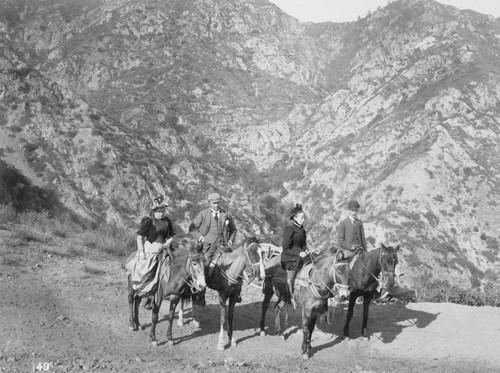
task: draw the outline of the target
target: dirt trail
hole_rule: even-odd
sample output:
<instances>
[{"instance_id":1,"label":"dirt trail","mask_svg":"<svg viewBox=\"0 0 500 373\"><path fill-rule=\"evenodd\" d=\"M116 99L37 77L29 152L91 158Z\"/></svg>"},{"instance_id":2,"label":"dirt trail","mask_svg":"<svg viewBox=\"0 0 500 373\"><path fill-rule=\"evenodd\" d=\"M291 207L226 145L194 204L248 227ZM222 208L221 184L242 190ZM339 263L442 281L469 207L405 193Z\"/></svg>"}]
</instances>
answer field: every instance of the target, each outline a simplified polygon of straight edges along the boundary
<instances>
[{"instance_id":1,"label":"dirt trail","mask_svg":"<svg viewBox=\"0 0 500 373\"><path fill-rule=\"evenodd\" d=\"M150 313L141 309L141 320L147 329L136 332L128 331L128 309L126 289L126 274L121 262L109 256L78 247L68 247L64 240L54 238L55 243L20 246L12 250L7 244L13 232L0 227L0 289L3 297L0 303L0 372L28 372L37 371L60 372L87 371L108 372L289 372L306 370L316 372L500 372L500 309L489 307L476 308L450 304L410 303L372 304L368 327L372 337L368 340L359 339L362 307L357 306L351 326L352 340L344 340L339 337L345 317L346 304L338 304L332 325L320 323L313 334L313 357L307 362L300 357L301 333L299 310L291 310L286 341L273 335L273 312L267 312L268 337L260 338L258 330L262 297L259 290L251 286L243 287L243 304L237 305L235 315L235 334L238 344L235 348L217 352L216 346L219 329L219 310L215 292L208 290L207 306L203 309L200 328L194 327L187 312L187 324L182 329L175 323L173 329L175 343L172 347L165 343L167 302L162 305L158 330L159 346L155 348L148 343Z\"/></svg>"}]
</instances>

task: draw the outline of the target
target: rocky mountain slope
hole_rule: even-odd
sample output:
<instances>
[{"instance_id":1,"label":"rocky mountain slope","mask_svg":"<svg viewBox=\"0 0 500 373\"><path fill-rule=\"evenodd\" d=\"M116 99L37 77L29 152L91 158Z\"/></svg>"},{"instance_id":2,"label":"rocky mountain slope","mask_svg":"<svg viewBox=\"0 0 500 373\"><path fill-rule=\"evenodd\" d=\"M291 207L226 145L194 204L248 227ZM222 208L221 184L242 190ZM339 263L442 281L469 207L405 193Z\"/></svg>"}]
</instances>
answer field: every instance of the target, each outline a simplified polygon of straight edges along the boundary
<instances>
[{"instance_id":1,"label":"rocky mountain slope","mask_svg":"<svg viewBox=\"0 0 500 373\"><path fill-rule=\"evenodd\" d=\"M485 286L498 279L500 221L499 193L499 85L500 21L471 11L463 11L428 0L399 0L352 24L301 23L267 1L191 0L77 0L0 1L0 142L2 158L18 167L36 183L55 189L68 207L90 219L125 225L136 224L151 195L164 192L172 200L172 214L183 231L205 202L207 191L219 190L236 216L242 232L278 241L286 210L292 203L302 202L308 214L310 247L328 247L335 241L335 227L349 197L360 200L370 244L382 242L403 244L400 269L409 281L427 274L466 286Z\"/></svg>"}]
</instances>

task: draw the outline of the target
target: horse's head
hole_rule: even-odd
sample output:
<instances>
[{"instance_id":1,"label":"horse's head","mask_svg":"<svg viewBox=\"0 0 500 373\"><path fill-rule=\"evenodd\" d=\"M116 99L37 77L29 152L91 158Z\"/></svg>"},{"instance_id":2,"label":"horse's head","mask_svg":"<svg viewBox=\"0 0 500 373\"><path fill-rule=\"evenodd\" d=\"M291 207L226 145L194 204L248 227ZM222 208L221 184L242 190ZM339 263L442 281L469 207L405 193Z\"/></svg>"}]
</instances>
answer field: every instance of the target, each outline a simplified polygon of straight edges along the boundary
<instances>
[{"instance_id":1,"label":"horse's head","mask_svg":"<svg viewBox=\"0 0 500 373\"><path fill-rule=\"evenodd\" d=\"M379 287L380 287L382 292L381 295L384 296L387 291L394 285L395 279L395 269L398 262L397 252L400 248L399 245L395 247L390 246L386 246L382 243L379 257L380 273Z\"/></svg>"},{"instance_id":2,"label":"horse's head","mask_svg":"<svg viewBox=\"0 0 500 373\"><path fill-rule=\"evenodd\" d=\"M346 299L349 295L350 270L349 266L347 262L334 262L333 266L334 276L334 280L335 282L334 287L338 292L340 299Z\"/></svg>"},{"instance_id":3,"label":"horse's head","mask_svg":"<svg viewBox=\"0 0 500 373\"><path fill-rule=\"evenodd\" d=\"M202 250L203 246L201 242L191 243L189 250L189 255L187 261L187 269L192 280L191 284L191 288L194 293L203 291L206 287L205 276L205 261L204 256Z\"/></svg>"},{"instance_id":4,"label":"horse's head","mask_svg":"<svg viewBox=\"0 0 500 373\"><path fill-rule=\"evenodd\" d=\"M254 237L247 239L244 245L244 250L246 262L246 266L244 272L246 279L250 282L258 277L262 280L265 275L264 264L262 255L262 251L257 238Z\"/></svg>"}]
</instances>

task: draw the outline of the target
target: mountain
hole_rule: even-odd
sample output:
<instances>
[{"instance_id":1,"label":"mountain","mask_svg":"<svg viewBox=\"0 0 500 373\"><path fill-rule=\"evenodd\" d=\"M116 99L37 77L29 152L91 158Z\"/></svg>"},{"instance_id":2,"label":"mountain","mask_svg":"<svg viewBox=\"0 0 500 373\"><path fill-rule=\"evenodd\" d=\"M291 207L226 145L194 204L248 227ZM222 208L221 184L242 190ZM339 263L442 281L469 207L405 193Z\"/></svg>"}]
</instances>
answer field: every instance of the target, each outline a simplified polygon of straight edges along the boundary
<instances>
[{"instance_id":1,"label":"mountain","mask_svg":"<svg viewBox=\"0 0 500 373\"><path fill-rule=\"evenodd\" d=\"M221 191L243 234L254 234L278 244L287 209L294 203L302 203L307 213L308 240L313 249L332 247L336 239L335 227L350 198L357 198L363 206L362 216L370 244L402 244L400 259L401 282L418 281L419 276L431 276L467 287L489 286L499 279L500 223L499 137L500 87L499 80L500 20L470 11L464 11L429 0L399 0L352 23L301 23L265 0L64 0L0 0L0 135L2 159L18 168L36 184L55 190L64 204L87 219L134 227L154 194L166 194L172 202L171 212L180 230L186 231L190 221L205 204L208 191Z\"/></svg>"}]
</instances>

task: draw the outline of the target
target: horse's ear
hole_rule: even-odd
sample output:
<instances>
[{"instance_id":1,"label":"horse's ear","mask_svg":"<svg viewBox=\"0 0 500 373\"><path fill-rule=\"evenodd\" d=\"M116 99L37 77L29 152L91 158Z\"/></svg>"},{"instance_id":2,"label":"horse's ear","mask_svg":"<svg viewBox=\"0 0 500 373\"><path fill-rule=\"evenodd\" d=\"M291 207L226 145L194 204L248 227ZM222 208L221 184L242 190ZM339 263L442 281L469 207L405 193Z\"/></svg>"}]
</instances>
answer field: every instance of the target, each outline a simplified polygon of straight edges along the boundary
<instances>
[{"instance_id":1,"label":"horse's ear","mask_svg":"<svg viewBox=\"0 0 500 373\"><path fill-rule=\"evenodd\" d=\"M400 249L400 245L399 244L395 247L395 251L398 251Z\"/></svg>"},{"instance_id":2,"label":"horse's ear","mask_svg":"<svg viewBox=\"0 0 500 373\"><path fill-rule=\"evenodd\" d=\"M384 249L384 250L388 248L383 244L385 243L381 242L381 244L380 244L382 249Z\"/></svg>"}]
</instances>

